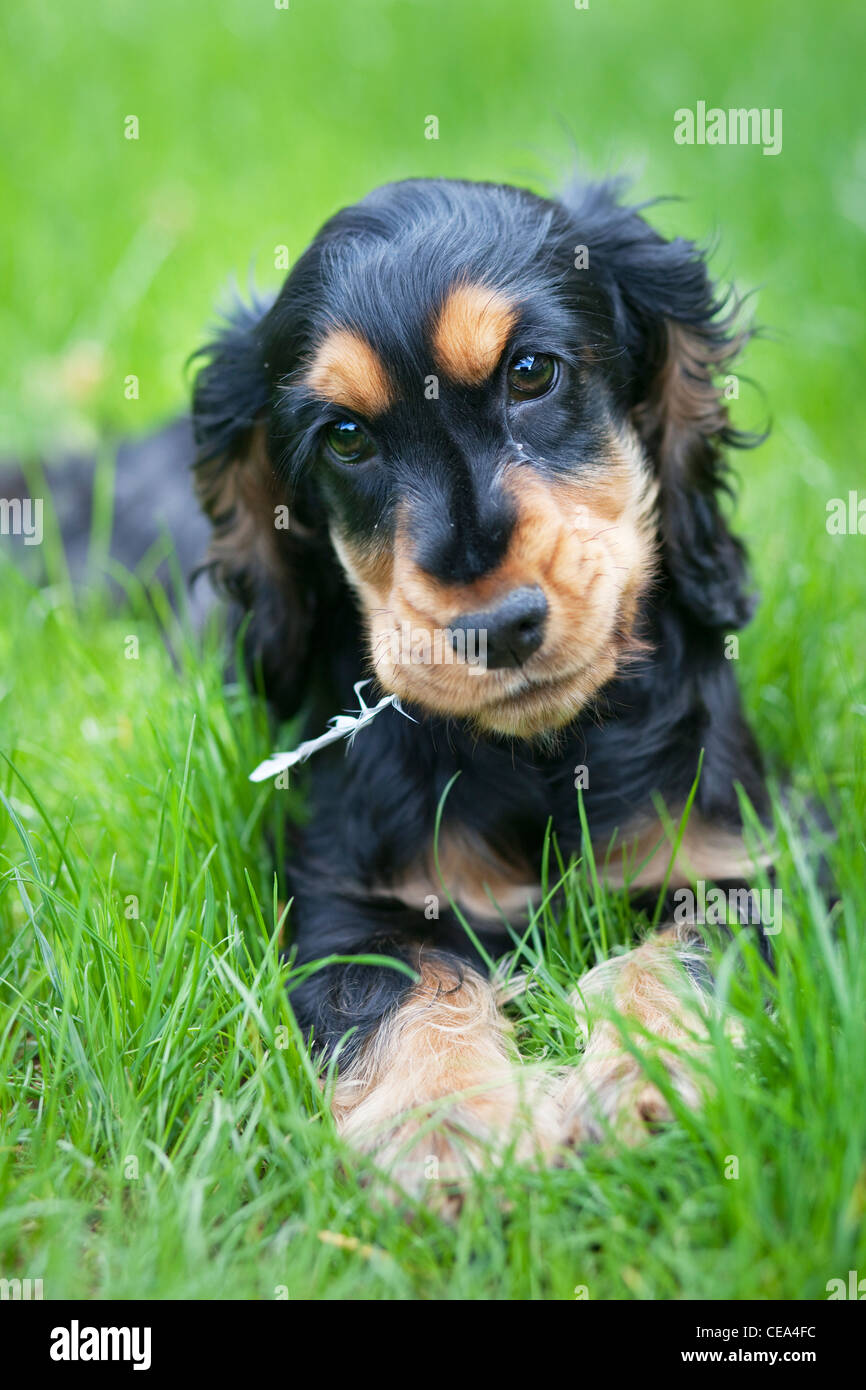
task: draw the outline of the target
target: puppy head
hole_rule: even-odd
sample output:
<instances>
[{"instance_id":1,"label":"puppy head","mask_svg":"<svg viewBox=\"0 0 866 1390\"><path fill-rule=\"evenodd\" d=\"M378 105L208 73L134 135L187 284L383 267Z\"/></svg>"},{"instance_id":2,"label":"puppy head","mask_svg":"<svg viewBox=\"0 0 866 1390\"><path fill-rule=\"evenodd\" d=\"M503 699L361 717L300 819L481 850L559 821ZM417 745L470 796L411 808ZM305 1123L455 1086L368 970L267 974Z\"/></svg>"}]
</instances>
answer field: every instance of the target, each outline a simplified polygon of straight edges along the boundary
<instances>
[{"instance_id":1,"label":"puppy head","mask_svg":"<svg viewBox=\"0 0 866 1390\"><path fill-rule=\"evenodd\" d=\"M224 582L253 614L252 642L287 713L327 641L339 641L333 618L348 586L364 623L366 659L380 686L422 709L466 719L485 731L529 737L568 724L640 648L640 603L655 581L690 618L706 626L730 630L746 620L741 550L728 532L717 502L724 480L718 445L734 441L712 377L734 350L700 258L689 243L662 241L635 211L619 206L610 186L593 186L555 203L509 187L415 180L386 187L327 222L268 310L245 311L211 348L195 393L201 496L216 525L213 565Z\"/></svg>"}]
</instances>

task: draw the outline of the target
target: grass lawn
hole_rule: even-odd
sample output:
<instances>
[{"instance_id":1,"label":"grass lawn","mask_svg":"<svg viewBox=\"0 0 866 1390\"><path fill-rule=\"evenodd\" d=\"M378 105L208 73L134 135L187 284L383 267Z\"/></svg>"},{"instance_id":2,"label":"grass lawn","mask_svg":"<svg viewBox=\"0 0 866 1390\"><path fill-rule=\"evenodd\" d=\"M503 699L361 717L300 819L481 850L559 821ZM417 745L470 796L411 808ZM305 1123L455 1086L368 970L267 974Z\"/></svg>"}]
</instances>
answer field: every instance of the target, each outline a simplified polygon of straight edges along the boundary
<instances>
[{"instance_id":1,"label":"grass lawn","mask_svg":"<svg viewBox=\"0 0 866 1390\"><path fill-rule=\"evenodd\" d=\"M747 351L736 422L774 427L768 444L741 459L740 529L750 544L763 607L740 641L739 668L748 708L775 777L830 806L839 832L831 853L840 901L829 915L783 811L778 830L784 912L774 979L742 940L719 963L719 987L742 1025L743 1047L720 1035L706 1064L709 1103L631 1151L602 1146L553 1171L531 1172L510 1162L471 1189L457 1224L377 1198L367 1167L340 1146L286 1000L293 972L278 961L282 892L272 873L286 818L303 814L302 794L249 784L247 774L272 745L264 711L244 688L223 688L218 633L198 645L178 634L175 665L134 582L125 611L98 597L74 605L50 533L44 546L52 583L36 591L16 572L0 539L0 1278L43 1278L46 1298L568 1298L824 1298L828 1280L866 1271L866 758L866 536L827 534L827 501L866 487L862 458L864 329L855 294L864 283L866 120L854 54L864 23L851 6L834 17L803 0L704 8L629 0L578 11L566 0L535 3L292 0L288 11L230 0L82 5L32 8L7 15L0 184L6 230L0 346L3 452L29 457L148 430L184 405L184 361L200 341L230 271L275 285L280 246L294 258L327 214L387 178L431 173L547 184L568 161L572 136L592 170L632 169L638 196L678 194L652 214L663 231L719 240L715 270L759 291L756 316L770 331ZM579 1054L566 991L577 972L640 928L623 897L594 890L591 864L570 868L563 917L542 914L516 961L531 983L510 1010L527 1055L566 1064ZM697 103L783 109L784 150L675 146L673 111ZM127 116L139 117L139 140L123 138ZM439 116L439 140L423 137L428 115Z\"/></svg>"}]
</instances>

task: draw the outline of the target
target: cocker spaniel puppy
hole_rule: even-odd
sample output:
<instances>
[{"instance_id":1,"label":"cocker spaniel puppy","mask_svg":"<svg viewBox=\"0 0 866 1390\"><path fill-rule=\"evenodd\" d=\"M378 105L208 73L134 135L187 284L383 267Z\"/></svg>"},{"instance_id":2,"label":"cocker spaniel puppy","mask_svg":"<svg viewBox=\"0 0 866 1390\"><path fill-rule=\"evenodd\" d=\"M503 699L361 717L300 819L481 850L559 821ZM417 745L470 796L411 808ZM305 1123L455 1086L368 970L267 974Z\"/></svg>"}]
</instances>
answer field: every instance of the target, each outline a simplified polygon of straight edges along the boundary
<instances>
[{"instance_id":1,"label":"cocker spaniel puppy","mask_svg":"<svg viewBox=\"0 0 866 1390\"><path fill-rule=\"evenodd\" d=\"M338 1053L333 1108L345 1136L420 1190L432 1155L453 1178L515 1141L519 1152L549 1154L615 1129L628 1136L666 1113L664 1100L612 1023L597 1023L580 1064L554 1084L518 1066L498 999L477 948L502 953L538 898L545 831L550 820L565 858L582 853L579 785L591 838L609 880L638 890L747 877L737 785L762 815L767 807L758 751L744 720L725 640L751 616L742 546L727 529L723 448L747 442L731 428L718 382L740 343L693 243L663 240L610 184L581 186L555 202L511 186L414 179L381 188L327 222L271 303L240 309L207 349L194 392L198 495L214 528L209 565L243 621L246 656L280 719L306 709L310 734L355 705L354 684L367 675L402 703L379 714L350 745L329 746L311 761L311 811L288 866L297 962L350 956L312 972L291 997L300 1024L317 1049ZM700 954L688 931L672 924L575 984L576 1025L597 998L611 1001L663 1041L690 1035L682 987L708 998ZM678 821L699 772L697 790L675 857L655 807ZM698 1098L687 1069L670 1056L671 1081L688 1102Z\"/></svg>"}]
</instances>

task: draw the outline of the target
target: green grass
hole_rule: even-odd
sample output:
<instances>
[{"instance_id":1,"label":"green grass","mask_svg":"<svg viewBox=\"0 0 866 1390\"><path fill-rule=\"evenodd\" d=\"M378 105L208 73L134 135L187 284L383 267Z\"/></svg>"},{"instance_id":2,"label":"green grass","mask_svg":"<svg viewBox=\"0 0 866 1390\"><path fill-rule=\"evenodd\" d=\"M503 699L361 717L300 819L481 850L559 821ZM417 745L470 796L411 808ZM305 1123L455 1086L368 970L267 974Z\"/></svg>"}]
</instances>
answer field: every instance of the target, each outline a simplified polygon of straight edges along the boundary
<instances>
[{"instance_id":1,"label":"green grass","mask_svg":"<svg viewBox=\"0 0 866 1390\"><path fill-rule=\"evenodd\" d=\"M740 1050L720 1034L708 1064L709 1104L631 1152L599 1147L559 1169L532 1173L510 1162L470 1190L458 1225L378 1199L367 1168L339 1145L286 1001L292 973L277 960L283 894L272 873L286 818L304 813L300 796L250 784L245 776L271 744L264 713L242 688L223 689L218 633L199 650L180 635L174 666L138 593L123 613L98 598L75 609L50 543L51 584L37 592L0 560L0 910L0 1276L43 1277L46 1297L306 1297L570 1298L581 1284L592 1298L824 1297L828 1279L866 1272L866 1046L864 689L866 537L826 535L825 502L861 487L863 324L853 297L863 278L863 117L860 77L851 62L863 18L784 2L684 12L680 5L457 4L292 2L290 11L237 4L86 4L73 17L52 6L7 16L8 71L0 106L16 137L1 142L0 178L7 235L0 342L4 448L26 454L146 429L184 402L183 362L200 340L229 270L274 284L273 247L285 243L294 257L329 211L385 178L436 172L541 182L569 157L564 122L592 166L641 168L636 192L687 196L656 211L663 230L721 237L715 267L761 289L757 314L775 333L751 345L743 368L764 393L743 386L737 423L775 422L771 442L742 461L741 522L765 602L739 646L746 704L774 773L832 806L839 834L832 855L841 901L829 920L788 827L780 825L784 916L775 981L740 943L720 965L721 987L745 1032ZM563 916L532 932L517 963L532 983L511 1009L526 1054L565 1064L577 1056L566 988L602 945L623 942L634 926L623 898L593 891L590 865L570 872ZM678 149L671 139L673 109L697 102L784 108L784 152L773 160L750 148ZM122 140L123 117L140 115L141 140ZM423 140L424 116L440 116L440 141ZM128 373L141 377L140 400L123 398ZM341 1249L320 1233L351 1237Z\"/></svg>"}]
</instances>

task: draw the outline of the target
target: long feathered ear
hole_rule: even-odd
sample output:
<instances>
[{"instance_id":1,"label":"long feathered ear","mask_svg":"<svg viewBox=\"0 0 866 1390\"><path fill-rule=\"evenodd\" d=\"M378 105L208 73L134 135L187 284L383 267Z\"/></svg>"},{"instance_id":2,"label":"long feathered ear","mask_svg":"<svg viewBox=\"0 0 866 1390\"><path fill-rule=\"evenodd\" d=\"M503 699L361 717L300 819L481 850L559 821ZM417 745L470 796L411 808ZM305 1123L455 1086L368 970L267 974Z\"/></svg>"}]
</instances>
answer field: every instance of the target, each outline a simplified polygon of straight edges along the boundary
<instances>
[{"instance_id":1,"label":"long feathered ear","mask_svg":"<svg viewBox=\"0 0 866 1390\"><path fill-rule=\"evenodd\" d=\"M269 455L266 424L271 392L258 331L267 305L237 306L220 334L196 355L204 360L193 390L193 420L197 451L195 475L198 498L212 525L212 539L204 568L232 602L235 626L249 613L244 636L244 656L252 681L263 680L264 692L281 717L293 715L303 698L309 675L311 640L317 609L318 550L309 527L300 521L284 483L277 477Z\"/></svg>"},{"instance_id":2,"label":"long feathered ear","mask_svg":"<svg viewBox=\"0 0 866 1390\"><path fill-rule=\"evenodd\" d=\"M660 527L663 563L674 599L704 626L728 631L740 628L749 620L754 607L742 544L731 534L723 508L730 486L724 450L758 442L732 428L718 377L727 370L749 333L736 330L737 305L715 294L703 256L694 243L678 238L668 243L647 224L638 209L621 206L617 183L586 187L568 200L579 239L589 247L590 265L613 310L616 338L625 351L632 418L660 477Z\"/></svg>"},{"instance_id":3,"label":"long feathered ear","mask_svg":"<svg viewBox=\"0 0 866 1390\"><path fill-rule=\"evenodd\" d=\"M742 336L733 331L732 317L715 303L703 263L697 260L695 270L703 301L679 308L680 317L667 312L654 332L645 393L634 409L633 418L658 469L661 482L660 507L663 559L676 598L704 626L730 631L743 627L753 614L755 599L750 591L744 547L729 529L722 502L731 492L724 447L743 447L752 441L733 429L716 377L729 366L741 345ZM689 254L672 243L679 256Z\"/></svg>"}]
</instances>

